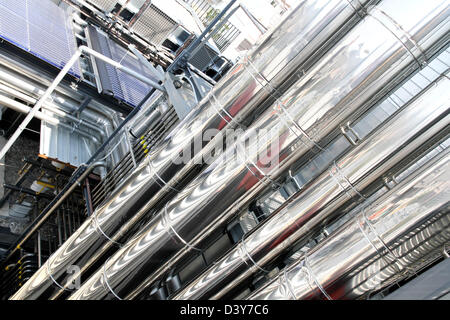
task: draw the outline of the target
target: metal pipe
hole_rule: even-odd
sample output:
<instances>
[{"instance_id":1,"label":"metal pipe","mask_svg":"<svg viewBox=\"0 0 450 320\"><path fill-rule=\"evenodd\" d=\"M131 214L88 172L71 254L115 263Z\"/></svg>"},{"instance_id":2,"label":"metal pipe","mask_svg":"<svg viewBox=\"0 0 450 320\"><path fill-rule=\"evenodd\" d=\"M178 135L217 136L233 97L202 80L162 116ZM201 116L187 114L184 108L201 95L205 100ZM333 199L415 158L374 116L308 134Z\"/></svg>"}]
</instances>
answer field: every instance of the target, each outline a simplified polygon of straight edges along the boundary
<instances>
[{"instance_id":1,"label":"metal pipe","mask_svg":"<svg viewBox=\"0 0 450 320\"><path fill-rule=\"evenodd\" d=\"M135 78L157 90L165 93L165 88L153 80L144 76L141 74L129 68L124 66L119 62L115 61L110 58L105 56L100 53L95 51L90 48L85 46L78 47L82 50L82 52L90 55L111 65L117 69Z\"/></svg>"},{"instance_id":2,"label":"metal pipe","mask_svg":"<svg viewBox=\"0 0 450 320\"><path fill-rule=\"evenodd\" d=\"M225 152L160 211L140 232L106 262L70 299L124 298L143 283L148 284L147 280L141 280L161 266L162 262L185 250L202 250L195 246L196 239L212 231L210 227L225 217L230 218L235 210L253 196L255 191L271 185L303 155L315 148L321 149L320 141L325 138L345 120L359 110L362 105L383 88L404 68L426 59L423 53L448 33L450 23L446 23L449 9L444 0L436 2L431 6L420 1L390 2L372 9L370 16L366 18L351 31L317 63L269 110L256 121L239 141L247 152L245 156L239 153L240 143ZM417 47L411 48L409 40L392 35L404 30L415 39ZM380 17L380 9L390 15L395 22ZM405 14L405 7L416 13L413 19ZM261 143L251 143L252 139Z\"/></svg>"},{"instance_id":3,"label":"metal pipe","mask_svg":"<svg viewBox=\"0 0 450 320\"><path fill-rule=\"evenodd\" d=\"M0 152L0 159L2 159L10 148L20 135L35 115L41 108L46 101L50 97L52 93L77 61L82 54L88 54L113 66L117 69L159 90L163 90L163 87L156 83L152 80L138 73L103 55L85 46L80 46L55 79L31 110L16 131L10 138Z\"/></svg>"},{"instance_id":4,"label":"metal pipe","mask_svg":"<svg viewBox=\"0 0 450 320\"><path fill-rule=\"evenodd\" d=\"M59 206L84 179L89 175L91 171L97 167L101 166L105 166L105 162L99 161L91 164L84 172L70 187L67 192L64 193L58 200L55 206L52 207L49 211L45 212L45 216L37 218L28 229L31 229L27 233L28 235L23 238L16 246L16 248L20 248L24 242L28 240L29 236L32 234L43 224L47 217L51 215L55 208ZM8 258L4 259L7 260Z\"/></svg>"},{"instance_id":5,"label":"metal pipe","mask_svg":"<svg viewBox=\"0 0 450 320\"><path fill-rule=\"evenodd\" d=\"M94 218L87 220L81 227L46 263L15 297L21 299L38 297L54 282L47 278L47 269L51 272L54 279L59 279L65 272L65 265L76 264L82 268L92 257L86 252L96 252L93 248L114 248L123 236L127 236L134 231L134 227L149 215L149 210L163 198L177 191L181 182L198 170L198 163L204 163L204 157L211 149L197 150L196 145L199 141L202 147L216 143L203 140L204 133L212 129L217 131L239 126L241 121L249 118L266 99L282 94L276 89L297 70L305 68L305 63L330 37L342 35L341 28L357 16L354 8L348 3L337 0L326 1L318 5L316 1L304 1L284 19L283 23L242 61L221 80L200 103L147 158L111 196L103 206L97 209ZM190 150L194 148L194 158L184 165L180 158L180 150ZM100 253L95 253L96 258L102 257L105 252L101 249ZM273 59L273 52L277 52L277 59Z\"/></svg>"},{"instance_id":6,"label":"metal pipe","mask_svg":"<svg viewBox=\"0 0 450 320\"><path fill-rule=\"evenodd\" d=\"M165 102L161 102L156 108L147 110L148 111L141 115L143 116L137 120L133 125L129 132L134 138L138 139L142 137L148 130L151 125L156 125L157 121L169 110L169 105Z\"/></svg>"},{"instance_id":7,"label":"metal pipe","mask_svg":"<svg viewBox=\"0 0 450 320\"><path fill-rule=\"evenodd\" d=\"M33 222L16 242L8 251L4 260L4 261L8 261L12 256L29 237L46 221L53 211L57 209L64 199L73 191L77 184L80 185L81 182L76 179L83 179L96 167L101 166L105 166L105 163L101 161L94 162L104 149L133 117L139 112L142 106L154 93L156 89L152 89L127 117L116 129L91 157L87 162L88 163L77 168L77 169L73 174L69 181L53 200L50 202L37 219Z\"/></svg>"},{"instance_id":8,"label":"metal pipe","mask_svg":"<svg viewBox=\"0 0 450 320\"><path fill-rule=\"evenodd\" d=\"M6 143L0 152L0 160L6 155L6 153L17 139L29 123L40 109L44 103L50 96L54 90L63 79L66 74L70 71L70 69L76 62L81 55L82 51L81 49L78 49L60 72L56 78L44 94L30 111L25 118L18 128Z\"/></svg>"},{"instance_id":9,"label":"metal pipe","mask_svg":"<svg viewBox=\"0 0 450 320\"><path fill-rule=\"evenodd\" d=\"M31 96L41 96L45 92L39 84L46 81L43 80L39 83L33 83L28 79L21 75L7 70L0 69L0 80L8 84L9 87L13 86L18 90L28 93ZM118 125L109 111L104 111L101 105L94 103L90 107L95 109L84 109L83 116L93 123L98 125L101 124L105 127L105 131L107 135L113 131L114 127ZM69 112L73 112L77 110L76 101L69 102L69 99L73 100L74 98L65 97L58 92L54 92L54 102L69 110ZM109 118L109 122L105 120Z\"/></svg>"},{"instance_id":10,"label":"metal pipe","mask_svg":"<svg viewBox=\"0 0 450 320\"><path fill-rule=\"evenodd\" d=\"M41 233L42 232L38 231L37 239L37 243L38 259L38 268L40 268L42 264L41 246Z\"/></svg>"},{"instance_id":11,"label":"metal pipe","mask_svg":"<svg viewBox=\"0 0 450 320\"><path fill-rule=\"evenodd\" d=\"M4 183L3 186L5 188L15 191L20 192L18 193L23 193L37 197L40 197L49 199L53 199L54 197L55 196L50 194L44 193L40 193L30 189L14 185Z\"/></svg>"},{"instance_id":12,"label":"metal pipe","mask_svg":"<svg viewBox=\"0 0 450 320\"><path fill-rule=\"evenodd\" d=\"M92 205L91 191L90 188L89 179L86 178L85 181L85 185L84 189L86 206L87 211L87 215L89 218L93 212L94 211Z\"/></svg>"},{"instance_id":13,"label":"metal pipe","mask_svg":"<svg viewBox=\"0 0 450 320\"><path fill-rule=\"evenodd\" d=\"M281 271L278 276L250 295L248 299L356 299L366 297L414 273L414 271L436 259L434 252L439 252L444 244L450 241L449 197L450 183L450 156L447 150L408 179L398 185L336 231L327 239L298 260Z\"/></svg>"},{"instance_id":14,"label":"metal pipe","mask_svg":"<svg viewBox=\"0 0 450 320\"><path fill-rule=\"evenodd\" d=\"M241 8L251 21L257 28L261 34L264 34L267 30L267 29L247 8L247 7L242 4L239 4L240 9Z\"/></svg>"},{"instance_id":15,"label":"metal pipe","mask_svg":"<svg viewBox=\"0 0 450 320\"><path fill-rule=\"evenodd\" d=\"M148 69L155 78L161 82L163 82L165 79L163 72L162 72L154 67L152 63L151 63L138 51L134 45L129 45L128 48L136 57L141 63L144 66Z\"/></svg>"},{"instance_id":16,"label":"metal pipe","mask_svg":"<svg viewBox=\"0 0 450 320\"><path fill-rule=\"evenodd\" d=\"M47 122L55 126L59 125L69 130L72 130L83 136L88 139L93 141L94 144L99 145L100 141L93 135L91 133L74 128L70 125L48 115L40 111L34 113L36 118ZM19 112L26 114L30 114L31 108L15 100L9 98L1 94L0 95L0 103L7 107Z\"/></svg>"},{"instance_id":17,"label":"metal pipe","mask_svg":"<svg viewBox=\"0 0 450 320\"><path fill-rule=\"evenodd\" d=\"M266 266L295 243L305 238L318 230L324 221L329 221L338 214L335 210L351 199L357 201L366 196L362 191L403 158L419 147L433 136L445 129L450 121L450 94L447 89L450 85L448 74L441 77L406 107L340 159L304 189L292 197L254 230L229 252L199 276L174 298L179 299L204 299L209 298L218 299L223 297L241 282L257 272L265 270Z\"/></svg>"},{"instance_id":18,"label":"metal pipe","mask_svg":"<svg viewBox=\"0 0 450 320\"><path fill-rule=\"evenodd\" d=\"M0 61L6 68L0 69L0 79L5 83L31 95L39 97L44 94L44 86L50 83L48 79L39 74L34 73L34 70L26 69L23 71L23 66L15 66L14 62L6 58L6 62ZM90 104L88 109L83 110L83 117L91 121L98 126L102 126L107 136L111 135L116 127L120 125L120 119L118 119L116 111L112 113L110 109L105 107L94 100ZM81 102L85 100L84 96L77 95L72 91L67 90L64 86L59 86L53 95L54 103L62 106L70 112L75 112ZM120 149L125 144L120 144L118 148L111 153L111 166L116 165L125 153Z\"/></svg>"},{"instance_id":19,"label":"metal pipe","mask_svg":"<svg viewBox=\"0 0 450 320\"><path fill-rule=\"evenodd\" d=\"M84 126L92 130L96 131L104 138L106 134L98 125L93 123L88 120L83 119L79 119L73 116L61 109L54 103L47 102L43 107L43 109L46 109L54 113L63 118L65 118L78 126ZM22 100L26 102L32 104L36 104L37 100L14 89L6 85L0 84L0 91L6 93Z\"/></svg>"}]
</instances>

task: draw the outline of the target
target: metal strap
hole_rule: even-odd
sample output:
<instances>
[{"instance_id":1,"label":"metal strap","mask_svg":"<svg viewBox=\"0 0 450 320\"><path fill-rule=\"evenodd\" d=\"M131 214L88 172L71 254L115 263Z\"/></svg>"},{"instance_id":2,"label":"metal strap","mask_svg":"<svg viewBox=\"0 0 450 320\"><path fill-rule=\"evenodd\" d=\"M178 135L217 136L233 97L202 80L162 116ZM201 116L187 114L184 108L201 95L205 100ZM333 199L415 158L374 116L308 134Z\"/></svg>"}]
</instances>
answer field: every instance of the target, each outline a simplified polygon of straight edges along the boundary
<instances>
[{"instance_id":1,"label":"metal strap","mask_svg":"<svg viewBox=\"0 0 450 320\"><path fill-rule=\"evenodd\" d=\"M289 130L291 130L305 145L309 149L314 150L314 146L321 151L324 149L314 141L298 124L287 111L282 102L278 101L278 105L274 109L278 117ZM303 140L302 137L306 138L307 142L306 144ZM319 152L314 152L317 153Z\"/></svg>"},{"instance_id":2,"label":"metal strap","mask_svg":"<svg viewBox=\"0 0 450 320\"><path fill-rule=\"evenodd\" d=\"M62 286L55 280L50 271L50 261L51 263L50 258L46 264L47 265L46 269L47 273L50 278L58 287L64 291L68 291L71 292L72 290L67 289Z\"/></svg>"},{"instance_id":3,"label":"metal strap","mask_svg":"<svg viewBox=\"0 0 450 320\"><path fill-rule=\"evenodd\" d=\"M167 208L168 204L166 203L164 210L161 216L162 216L162 218L163 224L168 232L168 233L172 233L184 244L189 248L196 251L202 252L202 250L197 248L186 241L179 235L173 227L171 223L170 224L170 219L168 219L167 215ZM170 230L167 229L169 228Z\"/></svg>"},{"instance_id":4,"label":"metal strap","mask_svg":"<svg viewBox=\"0 0 450 320\"><path fill-rule=\"evenodd\" d=\"M151 160L149 160L148 166L150 169L150 175L155 174L158 179L164 184L163 186L159 185L162 187L166 186L170 189L176 192L180 192L180 191L170 185L164 180L162 178L157 172L153 166ZM157 182L159 184L155 179L154 178L155 182Z\"/></svg>"},{"instance_id":5,"label":"metal strap","mask_svg":"<svg viewBox=\"0 0 450 320\"><path fill-rule=\"evenodd\" d=\"M220 104L216 97L211 93L209 98L210 104L220 117L229 124L233 122L234 122L239 126L241 126L241 124L235 120L233 116L226 111L223 107L219 109L216 108L216 102L218 106ZM226 114L230 119L226 119L222 114L222 112Z\"/></svg>"},{"instance_id":6,"label":"metal strap","mask_svg":"<svg viewBox=\"0 0 450 320\"><path fill-rule=\"evenodd\" d=\"M361 18L363 18L365 14L367 14L364 7L359 0L346 0L346 2L350 5L357 15Z\"/></svg>"},{"instance_id":7,"label":"metal strap","mask_svg":"<svg viewBox=\"0 0 450 320\"><path fill-rule=\"evenodd\" d=\"M365 216L364 215L364 210L360 215L357 220L357 224L360 230L364 236L365 238L373 248L380 257L382 259L385 261L388 267L392 267L392 263L387 258L386 260L385 255L383 255L374 243L370 238L366 231L364 230L363 226L366 221L361 221L361 215ZM396 268L394 268L394 272L398 272L401 271ZM395 262L396 258L394 255L394 260ZM390 254L390 252L388 249L388 254Z\"/></svg>"},{"instance_id":8,"label":"metal strap","mask_svg":"<svg viewBox=\"0 0 450 320\"><path fill-rule=\"evenodd\" d=\"M101 234L104 237L109 241L119 246L119 247L123 247L121 246L124 245L112 239L107 235L106 234L101 228L97 218L97 215L93 215L93 217L95 224L96 230L98 230Z\"/></svg>"},{"instance_id":9,"label":"metal strap","mask_svg":"<svg viewBox=\"0 0 450 320\"><path fill-rule=\"evenodd\" d=\"M294 300L296 300L296 297L295 292L292 287L290 282L287 276L287 267L285 267L284 270L283 275L284 279L284 283L285 283L288 290Z\"/></svg>"},{"instance_id":10,"label":"metal strap","mask_svg":"<svg viewBox=\"0 0 450 320\"><path fill-rule=\"evenodd\" d=\"M376 20L386 28L390 32L395 36L395 37L410 54L420 67L418 68L422 68L427 65L428 61L423 51L415 40L404 30L400 24L396 22L393 18L383 11L376 7L373 7L368 14L370 16ZM412 52L415 48L419 53L419 58Z\"/></svg>"},{"instance_id":11,"label":"metal strap","mask_svg":"<svg viewBox=\"0 0 450 320\"><path fill-rule=\"evenodd\" d=\"M246 247L245 245L244 236L241 240L240 246L241 246L244 252L249 259L253 264L258 269L263 272L265 273L269 273L270 272L266 270L257 264L248 252Z\"/></svg>"},{"instance_id":12,"label":"metal strap","mask_svg":"<svg viewBox=\"0 0 450 320\"><path fill-rule=\"evenodd\" d=\"M102 277L109 291L119 300L124 300L117 295L109 284L107 279L106 272L106 266L108 263L110 259L109 257L108 259L104 264L102 270Z\"/></svg>"},{"instance_id":13,"label":"metal strap","mask_svg":"<svg viewBox=\"0 0 450 320\"><path fill-rule=\"evenodd\" d=\"M305 252L304 263L304 268L306 269L308 274L310 278L312 278L315 284L326 298L329 300L334 300L328 294L317 279L312 270L312 269L309 264L307 258L308 258L306 253Z\"/></svg>"},{"instance_id":14,"label":"metal strap","mask_svg":"<svg viewBox=\"0 0 450 320\"><path fill-rule=\"evenodd\" d=\"M270 89L272 91L268 92L272 95L272 92L276 92L279 93L277 89L271 85L270 81L263 75L261 74L253 64L253 62L249 59L247 59L248 65L249 66L250 66L254 73L253 73L245 68L247 67L244 64L244 69L246 69L251 75L264 89L266 86L267 85ZM265 84L260 81L259 80L255 75L256 74L262 78L266 83Z\"/></svg>"},{"instance_id":15,"label":"metal strap","mask_svg":"<svg viewBox=\"0 0 450 320\"><path fill-rule=\"evenodd\" d=\"M396 264L400 265L399 269L398 267L398 272L401 272L401 268L403 268L407 270L413 270L407 266L405 266L394 252L389 248L376 231L373 227L365 213L363 211L362 215L366 224L367 224L377 239L392 257L391 259L395 261Z\"/></svg>"},{"instance_id":16,"label":"metal strap","mask_svg":"<svg viewBox=\"0 0 450 320\"><path fill-rule=\"evenodd\" d=\"M243 158L240 155L238 150L236 149L235 148L236 154L237 156L242 163L244 163L244 164L249 172L253 174L260 182L266 183L266 181L258 176L250 167L247 162L248 162L253 165L256 169L262 176L266 178L273 184L278 184L273 180L260 169L252 160Z\"/></svg>"},{"instance_id":17,"label":"metal strap","mask_svg":"<svg viewBox=\"0 0 450 320\"><path fill-rule=\"evenodd\" d=\"M260 74L249 59L248 60L249 66L251 66L253 70L263 78L267 83L266 85L270 87L271 91L269 91L270 96L275 99L277 105L274 110L279 118L283 123L288 128L300 139L303 135L311 145L305 145L309 148L313 146L317 147L319 150L323 151L322 147L321 147L312 139L308 135L298 124L292 117L288 112L284 103L276 96L271 92L276 92L279 96L280 94L276 88L272 87L271 83L264 76ZM264 88L266 86L263 84L249 71L257 82L258 81ZM282 112L281 114L280 109Z\"/></svg>"},{"instance_id":18,"label":"metal strap","mask_svg":"<svg viewBox=\"0 0 450 320\"><path fill-rule=\"evenodd\" d=\"M348 177L342 172L341 168L337 165L336 161L333 161L333 164L329 170L329 172L333 179L337 182L347 195L351 198L353 198L353 194L352 196L348 191L348 188L343 186L342 181L346 182L348 187L357 195L363 199L367 199L359 192L358 188L357 190L350 181ZM333 168L335 169L337 174L340 179L340 180L334 175L332 170Z\"/></svg>"}]
</instances>

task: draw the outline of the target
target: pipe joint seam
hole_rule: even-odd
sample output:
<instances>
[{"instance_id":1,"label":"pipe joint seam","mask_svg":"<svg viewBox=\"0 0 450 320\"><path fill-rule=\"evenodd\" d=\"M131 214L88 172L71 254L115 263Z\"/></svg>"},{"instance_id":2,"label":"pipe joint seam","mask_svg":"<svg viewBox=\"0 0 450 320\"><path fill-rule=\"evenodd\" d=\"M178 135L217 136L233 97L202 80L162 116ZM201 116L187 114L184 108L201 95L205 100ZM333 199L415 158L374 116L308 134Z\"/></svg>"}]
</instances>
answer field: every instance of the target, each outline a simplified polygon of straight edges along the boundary
<instances>
[{"instance_id":1,"label":"pipe joint seam","mask_svg":"<svg viewBox=\"0 0 450 320\"><path fill-rule=\"evenodd\" d=\"M243 125L239 122L226 110L223 107L219 102L218 100L212 92L209 93L208 99L212 107L221 118L229 125L234 125L234 127L238 127L243 128ZM224 117L223 113L224 114L226 115Z\"/></svg>"},{"instance_id":2,"label":"pipe joint seam","mask_svg":"<svg viewBox=\"0 0 450 320\"><path fill-rule=\"evenodd\" d=\"M97 216L95 213L93 216L92 214L92 218L94 222L95 227L99 234L103 237L108 241L114 244L120 248L123 247L123 244L116 241L109 237L102 229L98 221Z\"/></svg>"},{"instance_id":3,"label":"pipe joint seam","mask_svg":"<svg viewBox=\"0 0 450 320\"><path fill-rule=\"evenodd\" d=\"M102 274L103 282L106 286L107 287L103 286L105 289L110 291L114 296L115 297L119 300L124 300L116 294L110 285L108 281L108 278L106 274L106 265L108 265L109 259L108 259L103 266L102 270Z\"/></svg>"},{"instance_id":4,"label":"pipe joint seam","mask_svg":"<svg viewBox=\"0 0 450 320\"><path fill-rule=\"evenodd\" d=\"M365 16L367 15L367 8L358 0L346 0L346 1L349 5L361 19Z\"/></svg>"},{"instance_id":5,"label":"pipe joint seam","mask_svg":"<svg viewBox=\"0 0 450 320\"><path fill-rule=\"evenodd\" d=\"M198 251L198 252L202 252L204 251L200 249L191 244L187 241L183 239L175 229L172 224L169 217L168 218L167 208L168 204L167 203L164 207L164 211L162 211L161 216L162 222L168 234L176 241L178 240L191 250Z\"/></svg>"},{"instance_id":6,"label":"pipe joint seam","mask_svg":"<svg viewBox=\"0 0 450 320\"><path fill-rule=\"evenodd\" d=\"M261 85L263 89L267 91L270 95L274 97L283 95L271 84L271 82L262 74L261 74L250 59L246 59L244 66L244 68L254 79L256 81ZM247 66L249 66L251 70L249 70ZM266 88L268 87L269 89Z\"/></svg>"},{"instance_id":7,"label":"pipe joint seam","mask_svg":"<svg viewBox=\"0 0 450 320\"><path fill-rule=\"evenodd\" d=\"M67 289L56 281L56 280L51 273L50 268L50 257L47 262L44 264L46 264L46 268L47 274L54 284L62 290L70 292L72 292L72 290Z\"/></svg>"},{"instance_id":8,"label":"pipe joint seam","mask_svg":"<svg viewBox=\"0 0 450 320\"><path fill-rule=\"evenodd\" d=\"M321 284L318 280L313 271L308 261L308 257L306 252L304 257L302 269L305 270L308 276L308 280L310 284L312 279L315 285L328 300L334 300L328 294Z\"/></svg>"},{"instance_id":9,"label":"pipe joint seam","mask_svg":"<svg viewBox=\"0 0 450 320\"><path fill-rule=\"evenodd\" d=\"M248 259L249 260L250 260L254 267L255 267L259 270L265 273L269 273L271 271L269 271L258 265L258 264L249 253L246 247L245 242L245 236L241 239L240 243L240 247L241 247L243 252ZM246 259L243 261L245 262L248 260Z\"/></svg>"},{"instance_id":10,"label":"pipe joint seam","mask_svg":"<svg viewBox=\"0 0 450 320\"><path fill-rule=\"evenodd\" d=\"M342 170L335 161L334 161L328 171L329 174L333 179L341 188L348 196L351 200L353 197L358 196L362 199L366 199L355 186L351 183L349 178L342 172Z\"/></svg>"},{"instance_id":11,"label":"pipe joint seam","mask_svg":"<svg viewBox=\"0 0 450 320\"><path fill-rule=\"evenodd\" d=\"M282 102L278 100L277 105L273 109L279 119L290 131L296 135L300 142L304 144L307 148L307 149L312 151L317 154L325 150L312 138L306 132L292 117L287 110Z\"/></svg>"},{"instance_id":12,"label":"pipe joint seam","mask_svg":"<svg viewBox=\"0 0 450 320\"><path fill-rule=\"evenodd\" d=\"M375 231L368 220L363 209L356 221L359 229L364 237L382 260L385 261L386 265L392 270L393 274L397 274L400 273L402 268L397 265L400 264L398 259L386 245Z\"/></svg>"},{"instance_id":13,"label":"pipe joint seam","mask_svg":"<svg viewBox=\"0 0 450 320\"><path fill-rule=\"evenodd\" d=\"M368 15L374 19L379 23L393 35L409 53L417 63L420 69L424 68L428 63L428 61L423 50L407 31L404 30L403 27L384 11L376 7L372 7L368 13Z\"/></svg>"},{"instance_id":14,"label":"pipe joint seam","mask_svg":"<svg viewBox=\"0 0 450 320\"><path fill-rule=\"evenodd\" d=\"M151 159L149 159L147 166L149 170L149 173L153 180L162 188L166 186L173 191L177 192L178 193L181 191L173 187L160 176L157 171L154 167L152 163ZM158 180L156 180L154 176L156 176ZM160 184L159 181L163 183L163 185Z\"/></svg>"}]
</instances>

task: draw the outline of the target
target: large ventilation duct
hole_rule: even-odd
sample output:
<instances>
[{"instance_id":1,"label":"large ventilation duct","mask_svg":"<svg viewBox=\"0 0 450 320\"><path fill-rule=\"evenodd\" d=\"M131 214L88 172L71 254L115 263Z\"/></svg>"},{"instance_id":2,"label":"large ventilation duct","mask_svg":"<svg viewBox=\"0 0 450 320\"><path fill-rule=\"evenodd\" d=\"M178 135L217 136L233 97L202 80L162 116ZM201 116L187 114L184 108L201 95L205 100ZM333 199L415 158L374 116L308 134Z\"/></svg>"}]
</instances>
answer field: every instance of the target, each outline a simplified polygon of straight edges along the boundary
<instances>
[{"instance_id":1,"label":"large ventilation duct","mask_svg":"<svg viewBox=\"0 0 450 320\"><path fill-rule=\"evenodd\" d=\"M349 201L361 201L366 195L362 191L393 166L429 140L432 136L445 130L450 120L450 94L448 90L450 82L447 74L428 87L423 93L386 123L373 133L363 142L337 161L326 171L309 185L274 212L271 217L259 225L252 233L247 236L234 248L177 295L176 299L192 299L221 298L253 274L267 269L267 265L275 258L287 250L295 243L318 231L325 221L333 220L337 214L336 209L342 206Z\"/></svg>"},{"instance_id":2,"label":"large ventilation duct","mask_svg":"<svg viewBox=\"0 0 450 320\"><path fill-rule=\"evenodd\" d=\"M193 246L216 225L255 194L259 190L271 184L304 154L314 148L321 148L319 142L357 111L361 113L360 107L374 95L386 86L404 68L426 60L425 52L449 32L448 7L445 1L433 1L432 5L418 1L388 1L371 11L371 15L352 30L296 83L279 101L250 127L241 141L249 157L244 160L240 154L235 152L240 144L228 150L161 210L147 226L104 264L70 299L124 298L143 282L143 289L150 281L142 279L162 266L162 262L182 251L199 250ZM278 166L263 166L258 160L269 160L280 159ZM255 136L263 143L251 144L250 139ZM276 150L267 151L276 142Z\"/></svg>"},{"instance_id":3,"label":"large ventilation duct","mask_svg":"<svg viewBox=\"0 0 450 320\"><path fill-rule=\"evenodd\" d=\"M442 249L450 240L449 191L450 185L450 159L448 149L415 174L394 188L336 231L327 239L284 270L274 279L250 295L249 299L355 299L365 297L411 275L416 270L442 255Z\"/></svg>"},{"instance_id":4,"label":"large ventilation duct","mask_svg":"<svg viewBox=\"0 0 450 320\"><path fill-rule=\"evenodd\" d=\"M355 10L359 13L360 3L355 1L344 2L336 0L329 1L302 1L296 9L287 16L283 23L273 30L249 56L231 70L200 103L174 130L150 156L130 176L91 217L52 255L38 272L15 294L11 299L33 299L50 294L55 285L62 289L66 271L69 265L84 266L87 260L103 245L111 247L115 247L115 232L133 216L132 224L149 214L147 210L169 193L180 188L180 181L196 170L195 161L191 160L186 167L180 160L180 153L184 150L198 152L196 145L200 142L203 148L207 142L202 137L210 130L220 130L237 127L246 122L264 101L270 97L280 95L278 88L296 70L305 68L313 60L311 56L318 56L323 45L342 35L340 31L346 30L358 17ZM151 198L144 209L134 214ZM197 159L202 159L202 153L197 153ZM178 172L176 179L170 179ZM127 231L133 228L128 224Z\"/></svg>"}]
</instances>

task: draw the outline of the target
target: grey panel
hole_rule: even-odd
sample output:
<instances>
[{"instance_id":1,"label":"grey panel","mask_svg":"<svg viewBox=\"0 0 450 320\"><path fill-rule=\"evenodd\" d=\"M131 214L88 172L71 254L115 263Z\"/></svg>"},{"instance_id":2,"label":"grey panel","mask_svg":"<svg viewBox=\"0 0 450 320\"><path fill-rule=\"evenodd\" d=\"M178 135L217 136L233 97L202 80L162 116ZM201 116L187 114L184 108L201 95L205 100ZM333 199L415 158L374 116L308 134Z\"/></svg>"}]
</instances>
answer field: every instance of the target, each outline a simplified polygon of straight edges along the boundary
<instances>
[{"instance_id":1,"label":"grey panel","mask_svg":"<svg viewBox=\"0 0 450 320\"><path fill-rule=\"evenodd\" d=\"M450 293L450 259L446 259L425 272L384 298L386 300L434 300L441 299Z\"/></svg>"},{"instance_id":2,"label":"grey panel","mask_svg":"<svg viewBox=\"0 0 450 320\"><path fill-rule=\"evenodd\" d=\"M166 14L152 4L144 11L141 17L136 21L131 30L145 39L153 43L158 45L162 43L175 29L178 24Z\"/></svg>"}]
</instances>

